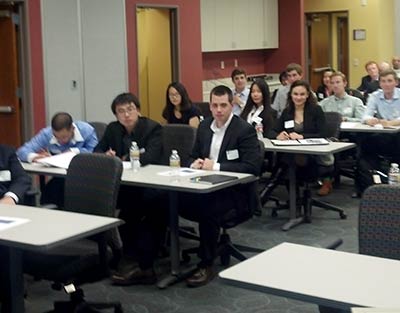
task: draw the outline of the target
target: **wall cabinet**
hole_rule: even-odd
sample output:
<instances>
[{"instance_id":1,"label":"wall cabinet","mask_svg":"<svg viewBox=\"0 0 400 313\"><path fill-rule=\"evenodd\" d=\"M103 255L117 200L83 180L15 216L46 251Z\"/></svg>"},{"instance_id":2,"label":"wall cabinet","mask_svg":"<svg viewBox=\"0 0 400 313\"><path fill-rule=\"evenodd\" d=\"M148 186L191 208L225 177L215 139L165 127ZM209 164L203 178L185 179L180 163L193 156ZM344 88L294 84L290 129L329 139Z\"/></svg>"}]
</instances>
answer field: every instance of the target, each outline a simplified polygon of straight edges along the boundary
<instances>
[{"instance_id":1,"label":"wall cabinet","mask_svg":"<svg viewBox=\"0 0 400 313\"><path fill-rule=\"evenodd\" d=\"M46 118L48 123L55 112L65 111L71 114L74 119L109 122L114 119L110 107L111 102L116 95L127 90L128 82L127 67L125 17L125 0L41 0L42 16L43 44L46 109Z\"/></svg>"},{"instance_id":2,"label":"wall cabinet","mask_svg":"<svg viewBox=\"0 0 400 313\"><path fill-rule=\"evenodd\" d=\"M201 0L201 19L202 41L202 52L220 51L241 50L248 50L272 48L278 48L278 37L279 33L278 16L278 0L254 0L250 1L236 0Z\"/></svg>"}]
</instances>

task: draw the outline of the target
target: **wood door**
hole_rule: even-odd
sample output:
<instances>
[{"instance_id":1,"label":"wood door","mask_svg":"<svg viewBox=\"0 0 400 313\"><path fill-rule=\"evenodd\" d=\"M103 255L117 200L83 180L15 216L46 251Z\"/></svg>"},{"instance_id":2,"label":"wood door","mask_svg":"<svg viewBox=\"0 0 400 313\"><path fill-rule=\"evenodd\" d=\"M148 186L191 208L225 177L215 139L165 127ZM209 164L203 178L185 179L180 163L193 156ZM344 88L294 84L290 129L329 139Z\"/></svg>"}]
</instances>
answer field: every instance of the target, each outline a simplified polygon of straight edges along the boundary
<instances>
[{"instance_id":1,"label":"wood door","mask_svg":"<svg viewBox=\"0 0 400 313\"><path fill-rule=\"evenodd\" d=\"M308 58L309 62L308 67L308 73L309 81L314 91L321 84L322 74L325 69L331 67L331 47L330 14L320 13L317 14L307 14L308 40L309 45L308 50Z\"/></svg>"},{"instance_id":2,"label":"wood door","mask_svg":"<svg viewBox=\"0 0 400 313\"><path fill-rule=\"evenodd\" d=\"M20 105L20 100L18 96L19 79L18 70L18 63L17 26L13 21L14 12L12 6L0 5L0 36L1 40L0 49L0 143L7 144L16 147L21 146L21 128Z\"/></svg>"}]
</instances>

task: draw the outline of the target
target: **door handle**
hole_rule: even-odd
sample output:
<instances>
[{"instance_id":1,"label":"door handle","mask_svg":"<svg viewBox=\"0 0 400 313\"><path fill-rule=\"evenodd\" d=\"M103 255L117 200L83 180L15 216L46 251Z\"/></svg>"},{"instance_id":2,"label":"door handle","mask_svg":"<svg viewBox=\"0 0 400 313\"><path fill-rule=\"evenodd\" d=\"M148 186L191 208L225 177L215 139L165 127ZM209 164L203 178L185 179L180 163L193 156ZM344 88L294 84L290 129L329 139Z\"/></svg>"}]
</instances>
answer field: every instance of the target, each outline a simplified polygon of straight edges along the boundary
<instances>
[{"instance_id":1,"label":"door handle","mask_svg":"<svg viewBox=\"0 0 400 313\"><path fill-rule=\"evenodd\" d=\"M13 111L13 107L9 106L0 106L0 113L13 113L14 109Z\"/></svg>"}]
</instances>

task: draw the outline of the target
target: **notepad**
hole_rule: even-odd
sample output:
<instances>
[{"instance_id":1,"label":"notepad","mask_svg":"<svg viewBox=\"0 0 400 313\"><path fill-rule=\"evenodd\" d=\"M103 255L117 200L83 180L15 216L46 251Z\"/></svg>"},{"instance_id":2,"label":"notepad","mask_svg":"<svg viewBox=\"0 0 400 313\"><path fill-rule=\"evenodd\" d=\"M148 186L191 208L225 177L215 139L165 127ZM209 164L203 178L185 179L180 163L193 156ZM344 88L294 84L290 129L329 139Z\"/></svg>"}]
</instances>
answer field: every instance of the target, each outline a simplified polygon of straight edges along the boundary
<instances>
[{"instance_id":1,"label":"notepad","mask_svg":"<svg viewBox=\"0 0 400 313\"><path fill-rule=\"evenodd\" d=\"M276 145L277 146L289 146L312 145L328 145L329 143L329 141L324 138L308 138L308 139L288 140L271 140L272 144Z\"/></svg>"},{"instance_id":2,"label":"notepad","mask_svg":"<svg viewBox=\"0 0 400 313\"><path fill-rule=\"evenodd\" d=\"M198 176L194 177L189 180L192 182L205 184L209 184L211 185L225 182L237 179L239 178L235 176L224 175L222 174L210 174L212 175Z\"/></svg>"},{"instance_id":3,"label":"notepad","mask_svg":"<svg viewBox=\"0 0 400 313\"><path fill-rule=\"evenodd\" d=\"M55 155L48 157L37 159L36 162L42 164L46 166L58 167L61 168L68 169L70 163L72 159L76 154L75 152L69 151L71 152L67 152Z\"/></svg>"}]
</instances>

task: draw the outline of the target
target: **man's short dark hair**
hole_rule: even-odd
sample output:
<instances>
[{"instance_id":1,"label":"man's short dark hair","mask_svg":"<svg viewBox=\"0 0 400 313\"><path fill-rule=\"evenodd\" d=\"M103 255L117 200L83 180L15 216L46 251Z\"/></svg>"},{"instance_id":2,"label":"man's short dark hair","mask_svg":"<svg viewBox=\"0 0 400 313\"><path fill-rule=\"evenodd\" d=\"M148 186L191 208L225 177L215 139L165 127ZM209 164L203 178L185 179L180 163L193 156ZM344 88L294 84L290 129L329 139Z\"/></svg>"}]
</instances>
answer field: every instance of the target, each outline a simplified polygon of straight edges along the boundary
<instances>
[{"instance_id":1,"label":"man's short dark hair","mask_svg":"<svg viewBox=\"0 0 400 313\"><path fill-rule=\"evenodd\" d=\"M389 69L381 71L379 77L382 78L380 77L385 77L391 75L393 76L395 80L399 80L398 79L396 72L392 69Z\"/></svg>"},{"instance_id":2,"label":"man's short dark hair","mask_svg":"<svg viewBox=\"0 0 400 313\"><path fill-rule=\"evenodd\" d=\"M302 66L296 63L289 63L286 68L286 72L288 73L292 71L296 71L300 76L301 74L302 76L303 72Z\"/></svg>"},{"instance_id":3,"label":"man's short dark hair","mask_svg":"<svg viewBox=\"0 0 400 313\"><path fill-rule=\"evenodd\" d=\"M232 103L233 101L233 94L231 90L231 89L226 86L222 85L220 85L213 88L210 93L210 101L211 103L211 99L212 95L218 96L222 96L226 94L228 95L229 102Z\"/></svg>"},{"instance_id":4,"label":"man's short dark hair","mask_svg":"<svg viewBox=\"0 0 400 313\"><path fill-rule=\"evenodd\" d=\"M54 131L59 131L65 129L70 130L72 126L73 120L71 115L65 112L58 112L60 113L56 113L52 118L51 122L51 126Z\"/></svg>"},{"instance_id":5,"label":"man's short dark hair","mask_svg":"<svg viewBox=\"0 0 400 313\"><path fill-rule=\"evenodd\" d=\"M232 71L231 76L232 80L234 80L234 77L238 75L242 75L242 74L246 76L246 73L244 69L238 68L236 68Z\"/></svg>"},{"instance_id":6,"label":"man's short dark hair","mask_svg":"<svg viewBox=\"0 0 400 313\"><path fill-rule=\"evenodd\" d=\"M116 114L116 107L119 105L123 105L133 103L139 111L140 109L140 104L139 100L136 96L131 93L121 93L123 94L119 94L113 101L111 105L111 109L114 115Z\"/></svg>"}]
</instances>

